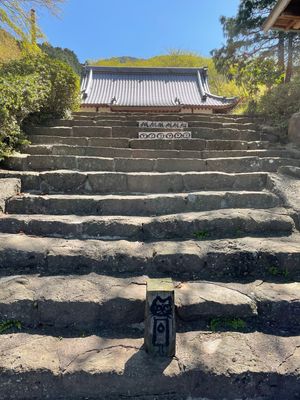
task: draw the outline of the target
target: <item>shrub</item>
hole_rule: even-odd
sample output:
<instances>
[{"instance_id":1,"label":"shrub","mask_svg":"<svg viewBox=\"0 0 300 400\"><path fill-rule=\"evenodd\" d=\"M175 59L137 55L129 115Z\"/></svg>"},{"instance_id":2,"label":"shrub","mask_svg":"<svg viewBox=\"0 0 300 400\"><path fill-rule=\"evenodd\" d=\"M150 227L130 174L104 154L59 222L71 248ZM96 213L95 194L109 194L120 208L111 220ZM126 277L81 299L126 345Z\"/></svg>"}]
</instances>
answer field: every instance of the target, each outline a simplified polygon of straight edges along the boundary
<instances>
[{"instance_id":1,"label":"shrub","mask_svg":"<svg viewBox=\"0 0 300 400\"><path fill-rule=\"evenodd\" d=\"M27 76L13 76L9 75L5 78L0 75L0 156L7 154L19 145L24 143L25 137L20 127L24 119L31 113L38 113L49 92L46 87L42 82L38 74L32 74Z\"/></svg>"},{"instance_id":2,"label":"shrub","mask_svg":"<svg viewBox=\"0 0 300 400\"><path fill-rule=\"evenodd\" d=\"M264 94L259 101L257 105L257 109L258 113L262 115L269 121L280 128L287 128L289 118L291 117L293 113L299 112L300 108L300 76L296 76L290 83L281 84L273 88Z\"/></svg>"},{"instance_id":3,"label":"shrub","mask_svg":"<svg viewBox=\"0 0 300 400\"><path fill-rule=\"evenodd\" d=\"M61 61L53 59L47 57L48 63L48 70L44 72L47 77L47 71L51 89L50 94L41 112L47 114L51 117L60 118L67 116L69 112L77 110L79 107L80 101L79 97L80 89L80 83L78 75L76 75L70 66Z\"/></svg>"},{"instance_id":4,"label":"shrub","mask_svg":"<svg viewBox=\"0 0 300 400\"><path fill-rule=\"evenodd\" d=\"M79 77L73 72L72 68L63 62L43 54L40 54L34 57L29 57L14 61L8 64L3 65L0 71L0 76L25 76L33 74L38 74L42 80L43 84L48 90L48 94L40 110L40 114L55 118L64 118L69 111L76 110L79 105Z\"/></svg>"},{"instance_id":5,"label":"shrub","mask_svg":"<svg viewBox=\"0 0 300 400\"><path fill-rule=\"evenodd\" d=\"M20 127L29 121L39 122L45 119L66 117L69 112L76 110L79 104L79 77L73 72L72 68L61 61L51 58L45 55L40 54L33 57L27 57L20 60L15 60L0 67L0 156L9 152L24 142L25 137Z\"/></svg>"}]
</instances>

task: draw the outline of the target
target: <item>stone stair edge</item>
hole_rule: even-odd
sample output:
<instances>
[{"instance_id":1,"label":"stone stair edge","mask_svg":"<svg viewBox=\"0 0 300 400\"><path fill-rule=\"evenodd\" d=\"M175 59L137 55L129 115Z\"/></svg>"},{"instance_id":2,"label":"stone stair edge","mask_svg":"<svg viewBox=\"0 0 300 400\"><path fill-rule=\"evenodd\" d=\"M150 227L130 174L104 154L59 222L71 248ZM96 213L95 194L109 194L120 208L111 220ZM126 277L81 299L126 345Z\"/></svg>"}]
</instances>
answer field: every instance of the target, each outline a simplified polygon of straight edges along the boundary
<instances>
[{"instance_id":1,"label":"stone stair edge","mask_svg":"<svg viewBox=\"0 0 300 400\"><path fill-rule=\"evenodd\" d=\"M0 220L0 231L17 234L21 232L27 235L83 239L118 240L122 239L132 241L167 240L173 239L182 240L193 239L204 240L220 238L241 237L250 235L257 236L269 234L269 236L290 235L295 229L294 221L297 217L293 210L289 212L285 209L273 209L268 210L244 209L215 210L207 212L176 214L158 217L110 216L85 216L61 215L58 220L56 215L24 214L4 214Z\"/></svg>"},{"instance_id":2,"label":"stone stair edge","mask_svg":"<svg viewBox=\"0 0 300 400\"><path fill-rule=\"evenodd\" d=\"M5 167L11 170L30 170L45 171L50 169L55 170L67 169L72 170L91 171L95 170L106 171L133 172L144 172L199 171L213 171L234 172L248 172L250 168L253 171L272 172L277 171L281 165L300 166L300 160L293 158L248 156L242 157L227 157L198 159L192 158L144 158L104 157L48 155L29 155L27 156L13 156L9 158L2 164L2 168Z\"/></svg>"},{"instance_id":3,"label":"stone stair edge","mask_svg":"<svg viewBox=\"0 0 300 400\"><path fill-rule=\"evenodd\" d=\"M87 135L92 132L105 135L109 137L115 137L119 134L123 136L125 133L132 134L137 134L140 132L166 132L164 133L173 132L191 132L191 134L205 132L221 133L228 132L245 132L250 134L252 133L265 132L260 129L256 129L252 126L235 123L231 123L223 124L225 123L204 122L198 123L200 124L190 123L188 127L183 128L149 127L140 127L136 125L128 125L121 123L119 125L115 124L109 126L97 124L85 125L81 124L68 126L63 125L49 126L34 126L27 130L27 134L46 135L52 133L59 136L59 132L64 133L68 133L71 135Z\"/></svg>"},{"instance_id":4,"label":"stone stair edge","mask_svg":"<svg viewBox=\"0 0 300 400\"><path fill-rule=\"evenodd\" d=\"M16 153L8 156L7 159L38 159L38 158L45 159L52 159L50 158L56 159L65 158L70 159L74 158L79 159L101 159L113 161L114 160L125 160L132 161L132 158L124 157L112 157L90 156L66 155L49 155L39 154L35 155L20 153ZM234 157L234 159L238 158L242 161L246 159L254 160L258 160L262 158L265 159L271 159L279 160L283 158L279 157L269 157L249 156L244 157ZM174 161L178 160L182 161L187 160L201 160L203 159L191 158L169 158L170 161L174 160ZM213 158L209 158L206 160L230 160L232 157L214 157ZM147 158L146 160L142 158L140 159L137 158L136 160L147 161L165 160L164 158L160 159L161 158ZM222 170L218 172L223 172Z\"/></svg>"},{"instance_id":5,"label":"stone stair edge","mask_svg":"<svg viewBox=\"0 0 300 400\"><path fill-rule=\"evenodd\" d=\"M36 171L27 171L19 170L21 171L14 170L0 169L0 175L0 179L13 179L17 176L17 177L28 174L29 175L33 175L44 176L48 174L66 174L67 176L71 174L78 175L113 175L144 176L168 176L166 175L175 176L187 176L191 175L202 176L212 175L217 176L258 176L265 177L270 174L267 172L253 171L255 172L234 172L212 171L181 171L159 172L129 172L107 171L81 171L61 169L62 170ZM3 174L4 178L1 178ZM13 176L12 178L9 176Z\"/></svg>"},{"instance_id":6,"label":"stone stair edge","mask_svg":"<svg viewBox=\"0 0 300 400\"><path fill-rule=\"evenodd\" d=\"M178 213L207 211L215 209L242 208L272 208L280 206L281 201L274 193L261 191L203 191L190 193L140 194L132 195L128 194L122 195L89 195L51 194L47 195L23 194L10 199L6 202L6 209L8 213L20 214L52 214L61 215L65 214L86 215L113 215L152 216L173 214Z\"/></svg>"},{"instance_id":7,"label":"stone stair edge","mask_svg":"<svg viewBox=\"0 0 300 400\"><path fill-rule=\"evenodd\" d=\"M268 174L264 172L236 173L227 173L210 171L196 172L191 171L183 172L139 172L89 171L55 170L35 172L37 171L18 171L0 170L0 178L13 177L21 179L23 192L55 193L93 194L124 193L147 193L190 192L202 190L253 190L260 191L267 187L268 178Z\"/></svg>"},{"instance_id":8,"label":"stone stair edge","mask_svg":"<svg viewBox=\"0 0 300 400\"><path fill-rule=\"evenodd\" d=\"M9 276L21 273L38 273L44 275L86 274L92 272L114 276L130 276L138 274L152 276L170 276L175 279L186 280L220 280L228 282L258 279L290 279L300 281L300 234L294 233L288 237L271 238L265 237L249 237L234 239L223 239L216 241L163 241L147 243L137 242L129 242L124 240L112 241L62 239L0 233L0 273Z\"/></svg>"},{"instance_id":9,"label":"stone stair edge","mask_svg":"<svg viewBox=\"0 0 300 400\"><path fill-rule=\"evenodd\" d=\"M196 331L177 335L177 357L163 362L151 359L142 348L143 339L109 339L93 336L82 338L73 338L61 339L47 336L16 334L2 336L5 344L1 346L0 369L0 384L5 400L17 399L28 400L45 394L51 400L68 397L74 399L93 397L98 393L110 400L127 393L131 396L152 398L164 393L175 399L194 397L208 397L217 398L221 388L226 387L226 395L231 398L242 397L256 397L258 385L262 397L270 397L275 400L280 399L293 400L298 394L299 385L297 372L299 365L297 361L300 346L299 337L285 338L259 333L211 333ZM44 357L36 358L36 354L44 354Z\"/></svg>"},{"instance_id":10,"label":"stone stair edge","mask_svg":"<svg viewBox=\"0 0 300 400\"><path fill-rule=\"evenodd\" d=\"M0 312L3 319L20 321L23 327L37 327L41 324L53 328L95 329L109 323L111 327L121 325L128 328L133 324L143 323L144 315L147 276L138 276L130 278L116 278L92 274L81 276L51 277L23 275L16 276L9 279L0 278ZM243 284L201 281L183 282L174 281L176 313L179 320L185 322L218 319L222 320L226 318L247 320L253 318L286 328L291 327L300 327L300 322L297 318L300 302L298 295L300 283L272 283L261 281Z\"/></svg>"},{"instance_id":11,"label":"stone stair edge","mask_svg":"<svg viewBox=\"0 0 300 400\"><path fill-rule=\"evenodd\" d=\"M203 145L215 144L224 145L228 144L253 145L257 145L261 144L265 146L271 145L269 141L263 138L248 138L250 137L243 138L239 137L231 138L222 138L222 139L214 137L195 137L187 139L167 139L169 138L161 139L149 139L133 137L113 137L91 136L87 135L79 136L51 135L28 135L29 142L31 140L39 139L40 140L44 138L46 140L52 139L53 141L57 140L70 139L77 141L83 140L88 143L88 140L92 142L98 140L100 144L101 142L110 144L112 148L125 148L121 147L113 146L114 143L132 144L145 143L161 144L165 143L172 144L185 143L202 144L203 146L198 151L208 150L212 149ZM65 145L69 144L58 143L36 143L32 142L33 145L44 145L46 146ZM87 144L87 147L101 147L101 145L91 145ZM127 147L129 148L136 149L136 147ZM195 151L194 149L189 151Z\"/></svg>"},{"instance_id":12,"label":"stone stair edge","mask_svg":"<svg viewBox=\"0 0 300 400\"><path fill-rule=\"evenodd\" d=\"M85 135L78 136L54 135L29 135L28 140L34 144L45 144L66 143L70 142L73 144L75 143L82 146L102 146L106 144L112 147L123 147L130 144L132 148L137 148L138 144L143 146L150 143L154 146L156 141L159 146L165 144L171 144L175 145L180 143L186 145L190 142L194 144L196 141L203 146L205 141L220 141L220 135L222 135L222 140L241 142L253 142L257 143L262 142L271 144L276 142L275 141L274 137L264 133L257 133L253 134L242 131L238 133L232 132L227 132L220 134L221 133L203 132L195 133L192 139L157 139L138 139L137 136L127 136L125 135L121 136L109 137L94 135L87 136Z\"/></svg>"}]
</instances>

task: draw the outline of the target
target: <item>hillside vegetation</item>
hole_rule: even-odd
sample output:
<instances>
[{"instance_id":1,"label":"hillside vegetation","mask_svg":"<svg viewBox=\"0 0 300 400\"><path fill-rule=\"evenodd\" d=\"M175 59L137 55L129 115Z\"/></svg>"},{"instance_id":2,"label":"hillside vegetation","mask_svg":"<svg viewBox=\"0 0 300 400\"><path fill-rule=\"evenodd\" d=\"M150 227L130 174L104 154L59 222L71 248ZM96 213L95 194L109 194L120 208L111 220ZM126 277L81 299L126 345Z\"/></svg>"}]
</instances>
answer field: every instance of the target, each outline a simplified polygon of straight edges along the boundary
<instances>
[{"instance_id":1,"label":"hillside vegetation","mask_svg":"<svg viewBox=\"0 0 300 400\"><path fill-rule=\"evenodd\" d=\"M41 49L43 53L47 54L49 57L57 59L62 61L67 64L79 75L81 74L81 68L82 68L77 56L73 51L67 48L55 47L54 47L50 44L46 42L39 44L39 48Z\"/></svg>"},{"instance_id":2,"label":"hillside vegetation","mask_svg":"<svg viewBox=\"0 0 300 400\"><path fill-rule=\"evenodd\" d=\"M11 60L19 59L21 56L21 50L17 40L10 34L4 30L0 28L0 63L7 62Z\"/></svg>"},{"instance_id":3,"label":"hillside vegetation","mask_svg":"<svg viewBox=\"0 0 300 400\"><path fill-rule=\"evenodd\" d=\"M203 57L195 53L187 52L175 51L168 54L156 56L146 59L142 59L130 57L115 57L108 59L102 59L95 61L91 61L90 64L98 66L116 66L155 67L208 67L209 73L210 88L212 93L227 96L237 96L242 98L246 98L247 94L242 87L237 85L234 80L227 80L222 74L217 72L214 62L211 58Z\"/></svg>"}]
</instances>

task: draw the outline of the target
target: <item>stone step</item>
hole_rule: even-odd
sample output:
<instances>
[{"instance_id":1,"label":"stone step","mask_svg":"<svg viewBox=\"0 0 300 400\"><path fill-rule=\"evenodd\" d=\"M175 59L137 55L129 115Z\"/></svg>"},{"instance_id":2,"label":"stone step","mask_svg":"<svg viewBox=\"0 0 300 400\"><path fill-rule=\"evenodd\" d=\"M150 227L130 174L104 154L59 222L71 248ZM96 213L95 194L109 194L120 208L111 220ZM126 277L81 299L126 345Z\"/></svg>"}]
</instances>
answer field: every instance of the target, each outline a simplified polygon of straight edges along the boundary
<instances>
[{"instance_id":1,"label":"stone step","mask_svg":"<svg viewBox=\"0 0 300 400\"><path fill-rule=\"evenodd\" d=\"M262 140L266 137L264 133L256 130L248 130L250 129L241 130L237 128L220 128L198 127L190 127L188 128L184 128L183 131L187 131L192 133L192 138L197 139L204 139L208 140L212 139L217 140L234 140L255 141ZM114 126L112 129L112 136L120 138L137 138L140 132L173 132L179 130L173 129L162 129L131 127L119 126L121 127ZM88 130L82 129L82 133L86 132L84 136L88 136L87 131Z\"/></svg>"},{"instance_id":2,"label":"stone step","mask_svg":"<svg viewBox=\"0 0 300 400\"><path fill-rule=\"evenodd\" d=\"M195 158L199 159L206 158L215 158L251 156L269 157L300 158L300 153L299 155L294 151L282 148L273 148L249 150L248 149L240 150L204 150L200 151L186 150L165 150L137 149L106 147L76 146L70 145L35 145L23 146L22 153L34 155L69 155L105 157L114 158L116 157L123 158Z\"/></svg>"},{"instance_id":3,"label":"stone step","mask_svg":"<svg viewBox=\"0 0 300 400\"><path fill-rule=\"evenodd\" d=\"M60 144L67 145L86 146L109 147L128 148L129 144L129 139L123 138L110 138L88 137L64 137L56 136L36 135L32 135L28 137L32 144L40 144L45 145L50 144L55 145Z\"/></svg>"},{"instance_id":4,"label":"stone step","mask_svg":"<svg viewBox=\"0 0 300 400\"><path fill-rule=\"evenodd\" d=\"M128 195L108 195L104 196L98 195L41 195L25 194L11 198L6 203L6 212L13 214L42 214L65 215L71 214L78 215L103 215L146 216L166 215L187 212L196 212L213 210L218 209L241 208L253 208L260 209L278 207L280 203L279 197L269 192L241 191L204 191L189 193Z\"/></svg>"},{"instance_id":5,"label":"stone step","mask_svg":"<svg viewBox=\"0 0 300 400\"><path fill-rule=\"evenodd\" d=\"M206 241L162 241L149 243L124 241L76 240L53 238L44 238L31 236L0 233L0 276L7 276L22 274L61 275L74 274L78 275L93 273L117 276L147 275L153 277L169 276L179 280L215 280L227 282L240 281L244 283L248 280L261 279L268 281L292 280L300 282L300 235L296 233L288 237L271 238L265 237L256 238L252 237Z\"/></svg>"},{"instance_id":6,"label":"stone step","mask_svg":"<svg viewBox=\"0 0 300 400\"><path fill-rule=\"evenodd\" d=\"M176 357L164 360L159 358L154 359L146 353L143 347L143 338L123 338L112 339L107 337L93 336L82 338L59 338L50 336L21 333L3 335L1 343L0 368L0 384L2 397L6 400L40 400L45 398L71 400L100 398L111 399L129 398L134 399L169 399L178 400L192 398L205 398L218 399L222 392L222 398L234 399L241 398L257 398L258 392L261 399L288 400L295 400L299 398L299 368L300 336L284 337L255 332L251 333L195 331L177 334L177 348Z\"/></svg>"},{"instance_id":7,"label":"stone step","mask_svg":"<svg viewBox=\"0 0 300 400\"><path fill-rule=\"evenodd\" d=\"M128 120L106 119L102 120L84 119L71 120L56 120L52 121L47 124L48 127L79 127L83 126L90 127L120 127L120 126L128 128L129 127L135 127L135 128L140 126L138 120ZM255 131L259 129L259 127L257 124L250 122L245 122L241 123L237 122L221 122L210 120L204 121L189 121L186 129L191 128L204 128L223 129L230 128L228 129L247 130L251 130ZM34 127L34 128L38 135L39 126ZM160 128L156 128L156 130L161 129L171 129L169 128L162 127Z\"/></svg>"},{"instance_id":8,"label":"stone step","mask_svg":"<svg viewBox=\"0 0 300 400\"><path fill-rule=\"evenodd\" d=\"M191 139L198 151L209 150L252 150L269 149L270 143L266 141L258 141L250 142L238 140L213 140L195 139ZM148 140L140 139L132 141L131 140L125 143L122 138L120 144L125 147L113 147L116 143L114 139L112 143L110 140L101 141L105 145L99 148L110 150L116 149L123 150L123 152L127 151L139 150L134 148L136 146L140 143L142 147L152 145L157 147L157 143L155 145L154 141ZM181 146L186 147L191 147L188 140L178 140L172 141L161 140L155 142L162 143L162 149L156 149L162 151L163 147L167 151L179 152L175 147ZM91 152L94 148L97 152L97 146L83 146L78 144L81 148L85 148ZM185 150L181 149L179 151L195 153L197 151L190 149ZM40 144L39 146L49 147L52 144ZM33 146L25 146L23 150L29 149ZM64 146L61 144L54 144L51 146ZM144 150L152 151L146 147ZM76 143L71 147L76 148ZM111 142L112 146L108 147ZM123 145L127 144L127 148ZM292 153L294 152L290 151L288 152ZM131 144L133 148L131 149Z\"/></svg>"},{"instance_id":9,"label":"stone step","mask_svg":"<svg viewBox=\"0 0 300 400\"><path fill-rule=\"evenodd\" d=\"M19 195L21 191L21 180L12 176L7 176L7 177L0 179L0 214L6 211L6 201L10 198L16 195Z\"/></svg>"},{"instance_id":10,"label":"stone step","mask_svg":"<svg viewBox=\"0 0 300 400\"><path fill-rule=\"evenodd\" d=\"M127 217L121 216L109 217L63 215L59 217L52 215L17 215L5 214L0 219L0 232L17 234L21 232L27 235L83 239L118 240L122 239L135 241L196 239L200 241L221 238L240 237L252 235L261 236L269 236L290 235L295 228L294 222L285 209L273 209L267 210L240 209L218 210L196 213L186 213L157 217Z\"/></svg>"},{"instance_id":11,"label":"stone step","mask_svg":"<svg viewBox=\"0 0 300 400\"><path fill-rule=\"evenodd\" d=\"M51 127L41 126L35 126L30 128L31 129L27 132L31 135L39 135L54 136L79 137L83 136L96 137L101 137L105 138L112 137L112 127L94 126L55 126Z\"/></svg>"},{"instance_id":12,"label":"stone step","mask_svg":"<svg viewBox=\"0 0 300 400\"><path fill-rule=\"evenodd\" d=\"M279 168L278 173L286 175L293 178L300 179L300 169L299 167L287 166L283 166Z\"/></svg>"},{"instance_id":13,"label":"stone step","mask_svg":"<svg viewBox=\"0 0 300 400\"><path fill-rule=\"evenodd\" d=\"M205 139L195 139L169 140L136 139L120 138L83 137L52 136L36 135L28 137L32 144L49 145L62 145L83 146L98 147L142 149L173 150L190 150L194 151L209 150L221 150L240 149L244 150L251 149L268 148L269 146L268 141L259 141L260 139L252 141L239 140L238 138L235 140L223 140L215 139L212 137Z\"/></svg>"},{"instance_id":14,"label":"stone step","mask_svg":"<svg viewBox=\"0 0 300 400\"><path fill-rule=\"evenodd\" d=\"M36 127L31 129L29 133L30 140L36 140L35 136L42 137L38 140L42 141L45 136L45 140L49 140L48 137L68 137L68 138L72 137L77 139L84 138L99 138L126 139L131 140L137 139L140 132L173 132L179 130L165 129L147 129L145 128L117 126L112 127L90 126L79 126L77 127ZM227 128L218 129L202 128L187 128L183 130L192 133L192 139L212 140L223 140L252 141L269 140L270 135L252 130L243 130ZM153 140L161 142L169 142L168 138L160 140L158 139L146 139L145 143L150 140L153 142ZM173 139L172 142L183 141L187 141L184 139Z\"/></svg>"},{"instance_id":15,"label":"stone step","mask_svg":"<svg viewBox=\"0 0 300 400\"><path fill-rule=\"evenodd\" d=\"M37 172L33 171L14 171L0 170L0 178L16 178L21 180L22 184L22 191L33 191L45 194L54 193L91 194L160 193L187 192L206 190L252 190L259 191L267 187L268 174L259 172L249 173L233 174L217 172L201 172L141 173L101 172L80 172L64 170L58 171Z\"/></svg>"},{"instance_id":16,"label":"stone step","mask_svg":"<svg viewBox=\"0 0 300 400\"><path fill-rule=\"evenodd\" d=\"M300 159L295 159L276 157L237 157L221 158L199 159L175 159L171 158L167 159L123 158L112 158L69 156L37 155L23 155L8 156L1 166L10 170L29 171L63 170L61 169L80 171L103 171L126 172L170 172L174 171L181 172L193 171L197 172L212 171L220 171L229 173L256 172L276 172L282 165L296 166L300 166Z\"/></svg>"},{"instance_id":17,"label":"stone step","mask_svg":"<svg viewBox=\"0 0 300 400\"><path fill-rule=\"evenodd\" d=\"M78 113L73 113L73 119L79 119L81 120L90 119L98 121L105 120L140 121L138 120L155 121L211 121L224 122L255 123L259 123L263 121L260 117L247 116L243 116L224 114L215 115L209 114L162 114L156 113L152 114L146 113L147 114L139 113L104 113L82 112Z\"/></svg>"},{"instance_id":18,"label":"stone step","mask_svg":"<svg viewBox=\"0 0 300 400\"><path fill-rule=\"evenodd\" d=\"M100 328L121 326L126 330L130 325L142 323L144 319L147 276L141 276L126 278L118 278L102 276L93 273L88 275L78 276L74 275L47 277L41 277L34 275L21 275L0 279L0 316L5 320L19 320L23 327L32 328L44 326L61 329L67 328L76 331L94 332ZM202 324L207 324L213 319L242 319L260 323L263 330L265 324L272 328L277 327L284 329L300 329L299 315L300 303L299 295L300 283L271 283L260 281L246 284L210 282L204 281L193 281L191 282L173 282L176 288L175 293L176 314L182 326L188 328L188 324L184 325L184 322L196 321Z\"/></svg>"}]
</instances>

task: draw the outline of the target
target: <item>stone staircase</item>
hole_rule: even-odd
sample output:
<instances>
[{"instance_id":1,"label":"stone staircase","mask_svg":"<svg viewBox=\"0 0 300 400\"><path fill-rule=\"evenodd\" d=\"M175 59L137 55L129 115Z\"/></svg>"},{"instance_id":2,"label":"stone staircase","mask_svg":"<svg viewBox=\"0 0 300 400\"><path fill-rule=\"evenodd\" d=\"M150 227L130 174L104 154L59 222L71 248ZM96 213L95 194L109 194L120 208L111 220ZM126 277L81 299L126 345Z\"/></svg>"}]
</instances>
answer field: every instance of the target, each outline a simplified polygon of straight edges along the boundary
<instances>
[{"instance_id":1,"label":"stone staircase","mask_svg":"<svg viewBox=\"0 0 300 400\"><path fill-rule=\"evenodd\" d=\"M80 112L74 115L72 120L55 120L51 126L31 128L29 137L32 144L5 161L0 172L0 182L13 182L12 188L19 188L16 182L21 181L21 192L10 190L0 222L0 318L13 327L0 336L0 400L47 399L53 400L106 399L173 400L211 399L300 400L300 256L299 211L292 207L278 185L278 168L300 167L300 152L277 144L276 136L262 132L258 121L245 117L214 115L171 115L97 114ZM147 277L172 277L176 286L177 352L174 359L154 359L143 350L143 325ZM138 120L169 121L187 121L193 139L171 140L138 139L138 132L168 131L168 129L138 128Z\"/></svg>"}]
</instances>

